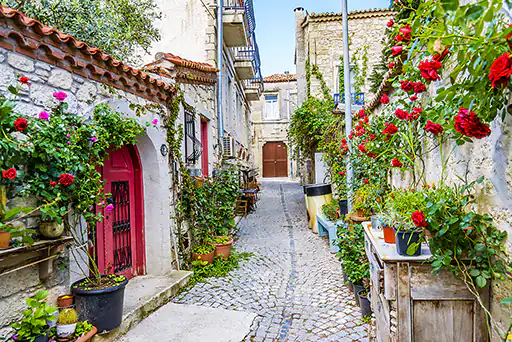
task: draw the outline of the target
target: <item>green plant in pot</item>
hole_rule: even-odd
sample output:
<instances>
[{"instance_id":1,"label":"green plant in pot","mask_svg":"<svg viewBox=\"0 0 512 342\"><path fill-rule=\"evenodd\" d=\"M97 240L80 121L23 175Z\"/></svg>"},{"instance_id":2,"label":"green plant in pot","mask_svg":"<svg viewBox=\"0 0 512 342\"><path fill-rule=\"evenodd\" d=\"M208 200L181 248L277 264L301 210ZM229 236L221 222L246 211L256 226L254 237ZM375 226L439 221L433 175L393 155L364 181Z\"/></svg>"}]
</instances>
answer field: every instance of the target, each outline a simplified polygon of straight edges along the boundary
<instances>
[{"instance_id":1,"label":"green plant in pot","mask_svg":"<svg viewBox=\"0 0 512 342\"><path fill-rule=\"evenodd\" d=\"M41 290L32 297L26 299L27 309L22 312L23 316L22 320L12 325L16 332L13 339L19 342L44 342L48 341L48 328L47 321L51 321L55 318L54 314L57 310L57 308L51 306L46 303L46 299L48 295L48 291L44 290Z\"/></svg>"},{"instance_id":2,"label":"green plant in pot","mask_svg":"<svg viewBox=\"0 0 512 342\"><path fill-rule=\"evenodd\" d=\"M78 320L78 315L74 308L65 308L60 311L58 315L56 329L56 333L59 338L64 338L72 336L75 332L76 327Z\"/></svg>"},{"instance_id":3,"label":"green plant in pot","mask_svg":"<svg viewBox=\"0 0 512 342\"><path fill-rule=\"evenodd\" d=\"M324 216L329 220L333 222L338 221L340 217L340 213L339 204L336 200L332 200L331 202L327 203L324 204L321 209Z\"/></svg>"},{"instance_id":4,"label":"green plant in pot","mask_svg":"<svg viewBox=\"0 0 512 342\"><path fill-rule=\"evenodd\" d=\"M398 189L391 192L387 199L385 206L395 231L397 251L400 255L409 256L417 256L421 254L421 244L424 238L424 230L428 225L425 213L426 205L424 193L413 189Z\"/></svg>"}]
</instances>

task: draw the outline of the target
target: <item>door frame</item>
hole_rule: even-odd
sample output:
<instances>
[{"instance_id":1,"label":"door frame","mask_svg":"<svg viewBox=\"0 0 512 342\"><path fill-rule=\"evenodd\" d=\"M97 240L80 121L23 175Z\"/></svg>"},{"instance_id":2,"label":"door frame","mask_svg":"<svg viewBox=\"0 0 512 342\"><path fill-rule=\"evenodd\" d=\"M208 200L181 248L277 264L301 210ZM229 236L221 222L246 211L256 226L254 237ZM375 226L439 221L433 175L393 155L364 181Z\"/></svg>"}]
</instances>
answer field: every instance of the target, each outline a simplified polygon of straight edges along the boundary
<instances>
[{"instance_id":1,"label":"door frame","mask_svg":"<svg viewBox=\"0 0 512 342\"><path fill-rule=\"evenodd\" d=\"M209 144L208 137L209 132L208 127L208 122L209 123L207 119L201 116L200 119L200 129L202 149L201 162L202 175L205 177L209 177L209 149L208 142Z\"/></svg>"}]
</instances>

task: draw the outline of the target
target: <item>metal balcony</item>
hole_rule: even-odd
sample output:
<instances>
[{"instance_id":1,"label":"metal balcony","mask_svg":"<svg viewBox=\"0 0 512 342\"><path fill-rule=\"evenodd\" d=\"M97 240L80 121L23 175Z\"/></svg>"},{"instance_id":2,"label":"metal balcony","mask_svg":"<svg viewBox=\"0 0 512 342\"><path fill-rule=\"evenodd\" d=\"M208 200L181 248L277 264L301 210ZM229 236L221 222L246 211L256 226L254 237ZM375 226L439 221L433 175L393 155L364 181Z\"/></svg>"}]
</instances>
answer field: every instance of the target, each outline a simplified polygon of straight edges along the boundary
<instances>
[{"instance_id":1,"label":"metal balcony","mask_svg":"<svg viewBox=\"0 0 512 342\"><path fill-rule=\"evenodd\" d=\"M239 47L248 45L248 41L252 34L254 33L256 25L252 0L225 0L223 14L224 36L224 41L228 47Z\"/></svg>"},{"instance_id":2,"label":"metal balcony","mask_svg":"<svg viewBox=\"0 0 512 342\"><path fill-rule=\"evenodd\" d=\"M234 64L236 72L239 78L243 80L258 78L261 73L261 62L259 52L259 48L257 44L256 39L255 33L253 33L250 38L248 47L237 47L231 48L234 58Z\"/></svg>"},{"instance_id":3,"label":"metal balcony","mask_svg":"<svg viewBox=\"0 0 512 342\"><path fill-rule=\"evenodd\" d=\"M264 88L263 87L263 80L261 76L259 74L259 77L249 80L245 80L244 83L245 93L248 101L255 101L259 100Z\"/></svg>"},{"instance_id":4,"label":"metal balcony","mask_svg":"<svg viewBox=\"0 0 512 342\"><path fill-rule=\"evenodd\" d=\"M364 97L364 93L362 92L358 92L360 93L352 93L351 96L351 100L353 105L360 106L364 106L365 102ZM341 101L340 103L340 94L334 94L333 96L334 100L334 104L337 105L341 103L345 103L345 94L342 94Z\"/></svg>"}]
</instances>

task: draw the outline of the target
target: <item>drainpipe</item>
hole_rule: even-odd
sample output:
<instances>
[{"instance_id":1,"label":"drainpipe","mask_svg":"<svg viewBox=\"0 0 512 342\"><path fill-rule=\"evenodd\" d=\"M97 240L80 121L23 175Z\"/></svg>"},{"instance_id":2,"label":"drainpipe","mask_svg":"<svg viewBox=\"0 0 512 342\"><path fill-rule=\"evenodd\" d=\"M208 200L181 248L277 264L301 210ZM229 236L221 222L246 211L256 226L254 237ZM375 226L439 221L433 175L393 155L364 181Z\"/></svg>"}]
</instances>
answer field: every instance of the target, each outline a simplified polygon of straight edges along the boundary
<instances>
[{"instance_id":1,"label":"drainpipe","mask_svg":"<svg viewBox=\"0 0 512 342\"><path fill-rule=\"evenodd\" d=\"M348 207L349 213L352 209L352 199L353 191L352 187L353 179L353 171L350 158L350 154L352 151L352 145L350 140L348 137L352 129L352 120L351 99L350 68L349 43L348 34L348 7L347 0L342 0L343 41L344 53L344 66L345 104L345 129L346 137L350 153L347 157L347 193Z\"/></svg>"},{"instance_id":2,"label":"drainpipe","mask_svg":"<svg viewBox=\"0 0 512 342\"><path fill-rule=\"evenodd\" d=\"M217 65L219 70L217 78L217 117L218 133L219 145L222 153L223 139L224 134L223 111L223 69L223 14L224 0L218 0L217 19Z\"/></svg>"}]
</instances>

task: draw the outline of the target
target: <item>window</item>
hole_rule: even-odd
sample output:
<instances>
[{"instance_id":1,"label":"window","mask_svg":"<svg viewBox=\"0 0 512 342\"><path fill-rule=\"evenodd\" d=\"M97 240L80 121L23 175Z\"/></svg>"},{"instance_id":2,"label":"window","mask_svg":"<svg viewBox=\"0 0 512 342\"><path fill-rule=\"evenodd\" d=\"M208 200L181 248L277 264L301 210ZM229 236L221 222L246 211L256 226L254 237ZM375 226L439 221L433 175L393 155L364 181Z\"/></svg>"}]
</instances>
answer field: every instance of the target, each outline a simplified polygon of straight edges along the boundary
<instances>
[{"instance_id":1,"label":"window","mask_svg":"<svg viewBox=\"0 0 512 342\"><path fill-rule=\"evenodd\" d=\"M265 118L269 120L275 119L279 119L278 95L265 95Z\"/></svg>"},{"instance_id":2,"label":"window","mask_svg":"<svg viewBox=\"0 0 512 342\"><path fill-rule=\"evenodd\" d=\"M184 127L185 131L184 143L185 151L185 155L187 164L192 165L196 163L199 159L202 153L202 145L200 140L196 137L195 116L193 112L185 108L185 123Z\"/></svg>"}]
</instances>

